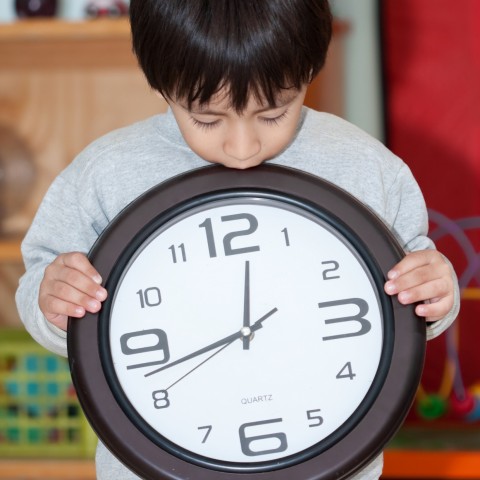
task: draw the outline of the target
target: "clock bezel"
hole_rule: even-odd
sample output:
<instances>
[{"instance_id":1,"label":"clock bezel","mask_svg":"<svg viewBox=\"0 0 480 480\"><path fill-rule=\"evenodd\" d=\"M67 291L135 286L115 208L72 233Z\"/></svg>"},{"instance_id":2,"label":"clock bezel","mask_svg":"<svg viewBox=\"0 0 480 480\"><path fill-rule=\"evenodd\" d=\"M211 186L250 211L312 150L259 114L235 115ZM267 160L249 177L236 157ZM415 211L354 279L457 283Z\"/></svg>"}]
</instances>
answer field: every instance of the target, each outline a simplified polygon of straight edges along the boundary
<instances>
[{"instance_id":1,"label":"clock bezel","mask_svg":"<svg viewBox=\"0 0 480 480\"><path fill-rule=\"evenodd\" d=\"M391 364L379 369L384 378L375 383L378 392L373 392L370 404L355 421L355 425L339 438L332 434L328 447L319 451L315 446L297 454L280 460L282 468L273 467L279 461L249 464L231 464L218 469L218 463L168 446L159 447L145 431L139 430L118 394L118 386L112 385L112 374L105 356L108 350L108 326L101 313L96 315L89 314L80 321L71 318L69 325L69 356L73 379L83 408L94 429L111 451L138 474L146 478L182 479L190 476L212 480L232 479L242 472L242 477L255 479L267 471L276 479L302 478L343 478L367 463L379 453L401 424L413 400L420 378L425 346L425 327L415 315L412 307L405 307L382 292L386 272L402 257L403 252L391 233L373 213L344 191L316 177L285 167L263 165L246 171L237 171L218 166L205 167L175 178L152 189L127 207L109 226L92 248L90 259L106 282L107 290L113 286L125 263L152 232L158 228L159 217L162 222L197 204L228 196L276 195L289 200L322 212L324 220L338 230L350 241L354 230L354 247L366 250L360 255L367 264L375 264L373 275L382 307L391 308L394 316L389 325L383 325L384 341L391 343ZM101 311L109 311L110 296Z\"/></svg>"}]
</instances>

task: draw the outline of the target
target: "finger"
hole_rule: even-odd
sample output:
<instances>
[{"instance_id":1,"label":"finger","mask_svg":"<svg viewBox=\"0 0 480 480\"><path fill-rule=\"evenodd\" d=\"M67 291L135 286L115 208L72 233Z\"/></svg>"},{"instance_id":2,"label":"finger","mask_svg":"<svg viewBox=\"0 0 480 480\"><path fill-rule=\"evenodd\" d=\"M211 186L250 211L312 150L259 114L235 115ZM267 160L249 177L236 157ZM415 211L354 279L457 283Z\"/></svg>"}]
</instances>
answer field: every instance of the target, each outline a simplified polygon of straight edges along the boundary
<instances>
[{"instance_id":1,"label":"finger","mask_svg":"<svg viewBox=\"0 0 480 480\"><path fill-rule=\"evenodd\" d=\"M68 323L68 316L64 315L53 315L46 319L50 322L50 323L61 329L65 331L67 331Z\"/></svg>"},{"instance_id":2,"label":"finger","mask_svg":"<svg viewBox=\"0 0 480 480\"><path fill-rule=\"evenodd\" d=\"M67 300L76 296L76 298L80 298L87 297L92 300L101 301L105 300L107 293L105 289L99 285L88 276L77 270L69 268L63 268L57 273L56 280L57 284L55 287L55 291L56 295ZM81 305L86 306L83 302ZM76 294L72 291L75 290Z\"/></svg>"},{"instance_id":3,"label":"finger","mask_svg":"<svg viewBox=\"0 0 480 480\"><path fill-rule=\"evenodd\" d=\"M101 285L101 278L84 254L77 252L66 254L61 254L45 269L44 277L40 285L38 301L40 309L47 320L52 324L66 331L69 317L80 318L84 316L86 312L96 313L100 310L102 301L107 297L107 292Z\"/></svg>"},{"instance_id":4,"label":"finger","mask_svg":"<svg viewBox=\"0 0 480 480\"><path fill-rule=\"evenodd\" d=\"M93 313L98 312L101 307L101 302L89 296L69 285L57 281L55 285L50 291L55 293L41 293L39 300L39 305L46 318L50 321L59 315L69 316L79 318L83 317L87 311Z\"/></svg>"},{"instance_id":5,"label":"finger","mask_svg":"<svg viewBox=\"0 0 480 480\"><path fill-rule=\"evenodd\" d=\"M54 296L52 295L45 295L40 298L39 304L41 309L48 321L53 322L57 316L80 318L84 316L86 312L82 306Z\"/></svg>"},{"instance_id":6,"label":"finger","mask_svg":"<svg viewBox=\"0 0 480 480\"><path fill-rule=\"evenodd\" d=\"M53 263L46 269L45 279L47 292L65 300L71 300L70 297L65 297L72 291L66 287L70 286L93 299L100 301L104 301L107 295L106 290L97 283L89 274L91 271L83 265L83 271L72 267L78 265L78 263L61 260ZM85 271L89 272L86 274Z\"/></svg>"},{"instance_id":7,"label":"finger","mask_svg":"<svg viewBox=\"0 0 480 480\"><path fill-rule=\"evenodd\" d=\"M101 300L87 293L72 284L57 281L53 291L53 293L49 295L53 299L58 299L64 302L78 306L89 312L94 313L98 311L101 307ZM58 306L58 303L54 304Z\"/></svg>"},{"instance_id":8,"label":"finger","mask_svg":"<svg viewBox=\"0 0 480 480\"><path fill-rule=\"evenodd\" d=\"M402 260L389 271L387 275L389 280L395 280L405 274L420 267L434 264L435 263L447 265L445 261L439 252L435 250L421 250L423 251L412 252L408 253Z\"/></svg>"},{"instance_id":9,"label":"finger","mask_svg":"<svg viewBox=\"0 0 480 480\"><path fill-rule=\"evenodd\" d=\"M394 281L388 281L385 285L385 291L389 294L400 294L404 292L409 292L410 290L424 288L420 291L429 296L415 298L415 301L430 299L436 296L442 297L452 291L452 280L448 271L438 271L432 272L431 267L421 267L403 275Z\"/></svg>"},{"instance_id":10,"label":"finger","mask_svg":"<svg viewBox=\"0 0 480 480\"><path fill-rule=\"evenodd\" d=\"M102 283L102 279L100 275L90 262L86 256L86 255L80 252L71 252L58 257L59 261L69 268L79 271L90 278L99 285Z\"/></svg>"},{"instance_id":11,"label":"finger","mask_svg":"<svg viewBox=\"0 0 480 480\"><path fill-rule=\"evenodd\" d=\"M416 306L415 311L417 315L426 319L426 321L432 322L443 319L446 314L450 311L453 305L453 296L449 296L429 303L423 303Z\"/></svg>"},{"instance_id":12,"label":"finger","mask_svg":"<svg viewBox=\"0 0 480 480\"><path fill-rule=\"evenodd\" d=\"M451 289L448 288L447 282L444 278L434 280L414 286L414 287L403 290L398 293L398 299L401 304L411 304L427 300L434 301L434 299L440 299L451 294Z\"/></svg>"},{"instance_id":13,"label":"finger","mask_svg":"<svg viewBox=\"0 0 480 480\"><path fill-rule=\"evenodd\" d=\"M387 281L385 285L385 291L390 295L399 293L433 281L437 281L438 292L434 295L442 296L451 291L453 287L451 273L448 264L440 256L440 261L421 265L415 267L392 280ZM425 300L432 297L424 297L419 300ZM412 266L411 262L409 265Z\"/></svg>"}]
</instances>

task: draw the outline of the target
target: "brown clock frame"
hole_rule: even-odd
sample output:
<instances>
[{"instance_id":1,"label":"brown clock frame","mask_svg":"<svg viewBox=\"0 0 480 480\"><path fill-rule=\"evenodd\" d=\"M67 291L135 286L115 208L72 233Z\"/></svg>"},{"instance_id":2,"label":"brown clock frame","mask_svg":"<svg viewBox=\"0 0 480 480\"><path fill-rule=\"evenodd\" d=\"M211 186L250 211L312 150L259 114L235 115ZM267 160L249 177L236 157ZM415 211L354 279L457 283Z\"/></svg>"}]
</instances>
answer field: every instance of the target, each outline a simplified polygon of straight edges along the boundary
<instances>
[{"instance_id":1,"label":"brown clock frame","mask_svg":"<svg viewBox=\"0 0 480 480\"><path fill-rule=\"evenodd\" d=\"M322 179L295 169L269 164L246 170L231 170L218 165L205 167L175 177L149 190L119 213L100 236L89 254L90 260L104 280L110 295L99 313L86 315L82 320L69 319L68 340L69 361L73 382L84 413L101 440L116 457L139 476L146 479L165 480L263 480L326 480L347 478L371 461L378 455L402 424L412 404L422 373L426 342L425 323L415 315L413 306L403 306L396 299L385 294L383 287L388 270L404 256L403 250L387 227L374 213L345 191ZM155 438L136 416L123 396L109 359L108 326L112 295L123 268L145 238L161 225L180 212L212 199L245 196L273 196L297 204L320 216L350 240L371 270L383 311L384 346L379 369L367 402L363 402L339 434L332 434L327 441L283 460L261 464L224 464L199 457Z\"/></svg>"}]
</instances>

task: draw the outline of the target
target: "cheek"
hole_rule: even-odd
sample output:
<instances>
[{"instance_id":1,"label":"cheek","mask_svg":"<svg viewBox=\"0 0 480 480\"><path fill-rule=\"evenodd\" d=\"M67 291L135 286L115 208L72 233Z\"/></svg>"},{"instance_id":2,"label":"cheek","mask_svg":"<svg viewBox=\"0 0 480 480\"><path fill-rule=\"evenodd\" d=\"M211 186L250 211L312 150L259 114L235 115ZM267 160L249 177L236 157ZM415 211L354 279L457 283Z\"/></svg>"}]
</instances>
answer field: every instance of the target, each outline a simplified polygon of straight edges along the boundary
<instances>
[{"instance_id":1,"label":"cheek","mask_svg":"<svg viewBox=\"0 0 480 480\"><path fill-rule=\"evenodd\" d=\"M296 131L296 125L285 127L274 132L270 131L269 135L264 136L265 140L264 144L268 151L269 156L278 154L286 148L292 141Z\"/></svg>"},{"instance_id":2,"label":"cheek","mask_svg":"<svg viewBox=\"0 0 480 480\"><path fill-rule=\"evenodd\" d=\"M215 151L218 157L218 149L213 146L211 142L204 140L202 141L192 141L191 143L187 142L191 150L196 154L205 160L210 162L215 161L215 156L216 158Z\"/></svg>"},{"instance_id":3,"label":"cheek","mask_svg":"<svg viewBox=\"0 0 480 480\"><path fill-rule=\"evenodd\" d=\"M198 155L208 161L214 149L212 145L213 143L211 139L201 132L197 132L191 129L185 130L181 129L181 131L185 141L191 150Z\"/></svg>"}]
</instances>

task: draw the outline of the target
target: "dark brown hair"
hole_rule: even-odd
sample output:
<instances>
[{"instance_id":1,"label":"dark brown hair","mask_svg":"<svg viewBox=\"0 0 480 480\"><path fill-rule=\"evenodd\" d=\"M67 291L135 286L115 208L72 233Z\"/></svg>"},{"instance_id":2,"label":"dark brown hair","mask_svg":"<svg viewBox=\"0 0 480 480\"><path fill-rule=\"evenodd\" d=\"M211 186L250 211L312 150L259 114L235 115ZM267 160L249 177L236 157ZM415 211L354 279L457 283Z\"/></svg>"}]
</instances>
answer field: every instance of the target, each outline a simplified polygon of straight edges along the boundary
<instances>
[{"instance_id":1,"label":"dark brown hair","mask_svg":"<svg viewBox=\"0 0 480 480\"><path fill-rule=\"evenodd\" d=\"M285 88L299 89L314 78L324 64L332 32L332 19L328 0L131 0L130 13L133 49L150 85L167 98L182 98L190 105L194 102L205 103L223 87L227 87L232 107L239 112L245 108L251 93L258 99L265 99L269 105L274 106L276 93Z\"/></svg>"}]
</instances>

